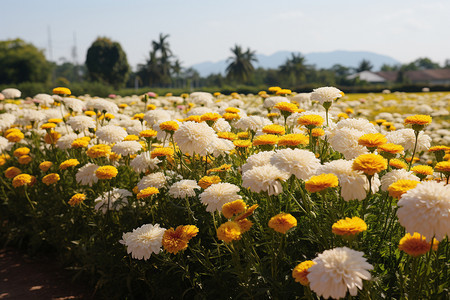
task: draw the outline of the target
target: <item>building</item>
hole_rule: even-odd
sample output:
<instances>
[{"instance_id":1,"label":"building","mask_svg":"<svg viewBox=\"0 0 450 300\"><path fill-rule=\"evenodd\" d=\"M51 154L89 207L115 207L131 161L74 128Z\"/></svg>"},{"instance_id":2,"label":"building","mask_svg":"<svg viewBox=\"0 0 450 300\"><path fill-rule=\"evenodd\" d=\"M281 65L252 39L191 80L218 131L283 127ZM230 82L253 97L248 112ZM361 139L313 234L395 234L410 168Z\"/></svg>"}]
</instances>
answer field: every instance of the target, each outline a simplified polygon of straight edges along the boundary
<instances>
[{"instance_id":1,"label":"building","mask_svg":"<svg viewBox=\"0 0 450 300\"><path fill-rule=\"evenodd\" d=\"M450 85L450 69L430 69L428 70L424 70L406 71L402 74L398 71L383 71L377 72L365 71L350 75L346 78L351 79L358 78L362 81L375 84L378 83L392 83L398 81L400 76L404 77L403 81L406 81L413 84L441 85Z\"/></svg>"}]
</instances>

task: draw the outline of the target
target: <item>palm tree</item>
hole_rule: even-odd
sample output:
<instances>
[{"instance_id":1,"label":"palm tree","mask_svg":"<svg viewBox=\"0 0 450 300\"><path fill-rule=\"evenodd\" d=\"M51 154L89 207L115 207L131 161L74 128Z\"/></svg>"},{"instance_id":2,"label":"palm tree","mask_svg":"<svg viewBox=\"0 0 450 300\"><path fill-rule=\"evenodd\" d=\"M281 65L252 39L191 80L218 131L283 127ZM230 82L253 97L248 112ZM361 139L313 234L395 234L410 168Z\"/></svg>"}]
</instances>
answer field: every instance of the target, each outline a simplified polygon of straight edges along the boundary
<instances>
[{"instance_id":1,"label":"palm tree","mask_svg":"<svg viewBox=\"0 0 450 300\"><path fill-rule=\"evenodd\" d=\"M364 71L371 71L373 67L373 66L369 60L363 59L359 64L356 70L358 73Z\"/></svg>"},{"instance_id":2,"label":"palm tree","mask_svg":"<svg viewBox=\"0 0 450 300\"><path fill-rule=\"evenodd\" d=\"M308 68L305 64L305 58L300 53L296 54L291 52L291 58L288 58L284 64L280 66L279 72L280 70L281 75L288 78L288 82L287 82L289 86L294 86L298 83L304 81L306 76L305 76Z\"/></svg>"},{"instance_id":3,"label":"palm tree","mask_svg":"<svg viewBox=\"0 0 450 300\"><path fill-rule=\"evenodd\" d=\"M227 75L228 78L233 79L237 81L246 82L250 79L251 74L253 73L254 69L252 62L256 62L258 61L256 57L255 51L251 51L249 47L245 52L244 52L242 47L236 44L233 48L230 49L234 56L230 56L227 61L230 62L226 69Z\"/></svg>"}]
</instances>

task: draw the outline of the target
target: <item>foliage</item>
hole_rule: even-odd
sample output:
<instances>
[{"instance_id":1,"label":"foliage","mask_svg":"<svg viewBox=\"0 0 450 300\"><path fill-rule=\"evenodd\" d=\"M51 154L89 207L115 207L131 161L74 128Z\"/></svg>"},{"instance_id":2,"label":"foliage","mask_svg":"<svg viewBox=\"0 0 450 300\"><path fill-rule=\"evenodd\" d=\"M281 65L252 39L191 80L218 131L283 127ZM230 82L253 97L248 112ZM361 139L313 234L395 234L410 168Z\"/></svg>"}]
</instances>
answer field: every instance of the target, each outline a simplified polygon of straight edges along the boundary
<instances>
[{"instance_id":1,"label":"foliage","mask_svg":"<svg viewBox=\"0 0 450 300\"><path fill-rule=\"evenodd\" d=\"M87 51L86 62L86 66L88 70L90 78L93 80L109 84L116 88L123 86L127 81L130 71L130 67L128 64L126 55L121 46L118 42L114 42L105 37L98 37L93 43Z\"/></svg>"},{"instance_id":2,"label":"foliage","mask_svg":"<svg viewBox=\"0 0 450 300\"><path fill-rule=\"evenodd\" d=\"M43 51L36 48L35 46L20 39L0 41L0 84L18 84L24 82L36 82L45 83L49 81L51 68L44 55Z\"/></svg>"},{"instance_id":3,"label":"foliage","mask_svg":"<svg viewBox=\"0 0 450 300\"><path fill-rule=\"evenodd\" d=\"M227 78L239 83L245 83L249 81L251 76L254 71L253 62L257 62L255 51L250 50L248 47L245 53L243 49L240 45L236 45L230 49L233 55L228 58L229 65L226 67Z\"/></svg>"}]
</instances>

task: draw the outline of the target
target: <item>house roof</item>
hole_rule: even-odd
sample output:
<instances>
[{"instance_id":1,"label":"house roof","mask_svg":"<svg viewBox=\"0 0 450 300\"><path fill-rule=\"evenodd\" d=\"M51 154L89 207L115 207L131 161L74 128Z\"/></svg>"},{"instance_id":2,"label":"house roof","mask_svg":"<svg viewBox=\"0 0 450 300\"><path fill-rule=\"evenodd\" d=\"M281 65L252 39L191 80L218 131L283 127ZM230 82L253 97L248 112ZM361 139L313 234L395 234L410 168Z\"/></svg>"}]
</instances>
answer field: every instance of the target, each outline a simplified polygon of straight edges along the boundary
<instances>
[{"instance_id":1,"label":"house roof","mask_svg":"<svg viewBox=\"0 0 450 300\"><path fill-rule=\"evenodd\" d=\"M446 80L450 80L450 69L431 69L427 70L406 71L404 76L413 82L424 82L431 81ZM374 73L386 79L386 81L396 81L398 77L398 71L383 71Z\"/></svg>"},{"instance_id":2,"label":"house roof","mask_svg":"<svg viewBox=\"0 0 450 300\"><path fill-rule=\"evenodd\" d=\"M369 82L384 82L387 80L373 72L367 71L363 71L349 76L346 78L351 79L353 79L358 77L361 81L362 80Z\"/></svg>"}]
</instances>

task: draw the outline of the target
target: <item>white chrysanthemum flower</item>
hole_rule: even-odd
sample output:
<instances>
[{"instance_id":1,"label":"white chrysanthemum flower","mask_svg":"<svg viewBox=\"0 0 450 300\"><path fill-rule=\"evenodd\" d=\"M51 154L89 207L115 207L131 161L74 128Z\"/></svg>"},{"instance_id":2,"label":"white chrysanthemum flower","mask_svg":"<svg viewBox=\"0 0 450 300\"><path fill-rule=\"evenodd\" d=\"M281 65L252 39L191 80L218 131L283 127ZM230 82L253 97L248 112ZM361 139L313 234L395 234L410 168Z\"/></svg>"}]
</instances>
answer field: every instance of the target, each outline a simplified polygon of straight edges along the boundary
<instances>
[{"instance_id":1,"label":"white chrysanthemum flower","mask_svg":"<svg viewBox=\"0 0 450 300\"><path fill-rule=\"evenodd\" d=\"M37 100L40 105L44 105L48 107L50 107L54 102L54 100L51 95L47 94L38 94L34 96L34 99Z\"/></svg>"},{"instance_id":2,"label":"white chrysanthemum flower","mask_svg":"<svg viewBox=\"0 0 450 300\"><path fill-rule=\"evenodd\" d=\"M413 151L415 143L415 134L413 129L408 128L406 129L402 129L395 131L390 132L386 134L386 138L390 144L391 143L402 145L406 151ZM430 149L431 144L431 137L421 131L418 136L418 139L416 153Z\"/></svg>"},{"instance_id":3,"label":"white chrysanthemum flower","mask_svg":"<svg viewBox=\"0 0 450 300\"><path fill-rule=\"evenodd\" d=\"M172 120L172 115L166 110L161 109L157 109L155 110L147 111L145 114L144 119L150 127L151 127L157 123L159 123Z\"/></svg>"},{"instance_id":4,"label":"white chrysanthemum flower","mask_svg":"<svg viewBox=\"0 0 450 300\"><path fill-rule=\"evenodd\" d=\"M311 93L299 93L291 98L291 101L298 103L299 107L300 108L304 109L308 109L311 105Z\"/></svg>"},{"instance_id":5,"label":"white chrysanthemum flower","mask_svg":"<svg viewBox=\"0 0 450 300\"><path fill-rule=\"evenodd\" d=\"M82 185L87 185L91 186L98 181L98 179L95 174L95 172L99 167L98 165L90 163L88 163L82 167L78 169L76 176L76 182Z\"/></svg>"},{"instance_id":6,"label":"white chrysanthemum flower","mask_svg":"<svg viewBox=\"0 0 450 300\"><path fill-rule=\"evenodd\" d=\"M238 120L234 125L234 127L243 131L250 130L255 132L262 129L264 126L274 124L268 119L263 117L257 116L250 116L246 117L243 117Z\"/></svg>"},{"instance_id":7,"label":"white chrysanthemum flower","mask_svg":"<svg viewBox=\"0 0 450 300\"><path fill-rule=\"evenodd\" d=\"M334 87L322 87L320 88L314 89L310 97L312 101L317 101L321 104L325 103L326 102L332 102L338 98L342 97L343 96L343 92L338 89Z\"/></svg>"},{"instance_id":8,"label":"white chrysanthemum flower","mask_svg":"<svg viewBox=\"0 0 450 300\"><path fill-rule=\"evenodd\" d=\"M145 176L138 182L137 186L139 190L139 191L149 187L154 187L159 189L165 187L167 181L165 176L164 173L160 172L156 172Z\"/></svg>"},{"instance_id":9,"label":"white chrysanthemum flower","mask_svg":"<svg viewBox=\"0 0 450 300\"><path fill-rule=\"evenodd\" d=\"M5 98L5 99L9 99L20 98L21 96L21 91L17 89L13 88L7 88L3 90L2 90L1 94L3 94Z\"/></svg>"},{"instance_id":10,"label":"white chrysanthemum flower","mask_svg":"<svg viewBox=\"0 0 450 300\"><path fill-rule=\"evenodd\" d=\"M370 123L367 119L360 118L356 119L352 118L347 118L349 119L344 119L340 121L336 124L336 129L348 128L355 129L364 133L364 134L371 133L377 133L378 131L374 124Z\"/></svg>"},{"instance_id":11,"label":"white chrysanthemum flower","mask_svg":"<svg viewBox=\"0 0 450 300\"><path fill-rule=\"evenodd\" d=\"M315 264L309 268L307 277L310 283L310 287L318 296L322 296L326 299L330 297L337 299L345 297L348 289L351 296L356 296L359 289L363 289L363 284L362 280L371 280L371 274L367 271L373 269L373 266L363 257L364 253L344 247L327 250L320 254L313 261Z\"/></svg>"},{"instance_id":12,"label":"white chrysanthemum flower","mask_svg":"<svg viewBox=\"0 0 450 300\"><path fill-rule=\"evenodd\" d=\"M353 128L344 127L344 128L334 130L334 134L329 138L329 142L331 146L334 150L339 152L343 154L346 159L353 159L362 154L369 153L366 147L358 144L358 139L365 133Z\"/></svg>"},{"instance_id":13,"label":"white chrysanthemum flower","mask_svg":"<svg viewBox=\"0 0 450 300\"><path fill-rule=\"evenodd\" d=\"M266 108L271 108L277 104L277 103L284 102L291 102L286 97L278 96L272 96L274 97L269 97L264 100L263 106Z\"/></svg>"},{"instance_id":14,"label":"white chrysanthemum flower","mask_svg":"<svg viewBox=\"0 0 450 300\"><path fill-rule=\"evenodd\" d=\"M188 154L192 156L196 154L204 156L212 152L212 148L214 140L217 136L214 130L204 122L200 123L189 121L181 124L178 130L174 133L173 137L178 146L183 153Z\"/></svg>"},{"instance_id":15,"label":"white chrysanthemum flower","mask_svg":"<svg viewBox=\"0 0 450 300\"><path fill-rule=\"evenodd\" d=\"M118 241L123 245L127 246L127 253L130 254L131 252L133 258L141 260L142 259L146 260L149 259L152 253L159 254L162 249L162 241L163 235L166 229L165 228L161 228L159 224L145 224L140 227L135 229L131 232L123 233L122 240Z\"/></svg>"},{"instance_id":16,"label":"white chrysanthemum flower","mask_svg":"<svg viewBox=\"0 0 450 300\"><path fill-rule=\"evenodd\" d=\"M270 195L278 195L283 191L282 186L280 181L286 181L292 175L285 171L279 169L271 164L266 165L254 167L242 174L242 187L249 188L253 192L259 193L260 192L266 192Z\"/></svg>"},{"instance_id":17,"label":"white chrysanthemum flower","mask_svg":"<svg viewBox=\"0 0 450 300\"><path fill-rule=\"evenodd\" d=\"M399 180L412 180L421 181L419 180L421 179L414 175L412 171L407 171L403 169L398 169L400 170L393 170L385 174L381 179L381 190L383 191L387 191L389 186Z\"/></svg>"},{"instance_id":18,"label":"white chrysanthemum flower","mask_svg":"<svg viewBox=\"0 0 450 300\"><path fill-rule=\"evenodd\" d=\"M273 156L275 152L273 151L263 151L252 155L248 157L246 162L242 167L242 173L246 172L254 167L270 164L271 157Z\"/></svg>"},{"instance_id":19,"label":"white chrysanthemum flower","mask_svg":"<svg viewBox=\"0 0 450 300\"><path fill-rule=\"evenodd\" d=\"M57 107L59 108L54 108L46 109L43 111L45 115L45 120L56 118L59 119L63 119L67 112L63 107Z\"/></svg>"},{"instance_id":20,"label":"white chrysanthemum flower","mask_svg":"<svg viewBox=\"0 0 450 300\"><path fill-rule=\"evenodd\" d=\"M1 136L0 137L0 154L4 152L2 151L9 151L14 144L14 143L9 142L7 139Z\"/></svg>"},{"instance_id":21,"label":"white chrysanthemum flower","mask_svg":"<svg viewBox=\"0 0 450 300\"><path fill-rule=\"evenodd\" d=\"M209 148L210 148L212 153L214 157L217 157L224 154L229 152L235 149L235 147L232 141L226 140L227 139L214 138L212 142L208 147Z\"/></svg>"},{"instance_id":22,"label":"white chrysanthemum flower","mask_svg":"<svg viewBox=\"0 0 450 300\"><path fill-rule=\"evenodd\" d=\"M158 167L158 163L162 162L156 157L151 159L151 155L148 151L142 153L138 155L130 162L130 166L132 167L134 171L138 173L142 173L148 171L148 170L152 170Z\"/></svg>"},{"instance_id":23,"label":"white chrysanthemum flower","mask_svg":"<svg viewBox=\"0 0 450 300\"><path fill-rule=\"evenodd\" d=\"M24 109L21 111L23 120L26 123L24 124L29 124L33 122L39 122L45 120L46 116L43 112L32 109Z\"/></svg>"},{"instance_id":24,"label":"white chrysanthemum flower","mask_svg":"<svg viewBox=\"0 0 450 300\"><path fill-rule=\"evenodd\" d=\"M292 149L288 148L275 151L275 154L271 157L270 161L274 166L283 171L289 173L289 175L295 175L299 179L306 180L316 173L317 168L320 166L320 162L315 156L315 154L307 150L297 149Z\"/></svg>"},{"instance_id":25,"label":"white chrysanthemum flower","mask_svg":"<svg viewBox=\"0 0 450 300\"><path fill-rule=\"evenodd\" d=\"M127 156L130 155L135 154L142 149L142 145L139 142L135 141L121 141L123 142L118 142L112 147L112 151L123 156Z\"/></svg>"},{"instance_id":26,"label":"white chrysanthemum flower","mask_svg":"<svg viewBox=\"0 0 450 300\"><path fill-rule=\"evenodd\" d=\"M70 110L76 112L82 112L85 108L85 103L82 101L78 99L65 97L65 98L62 99L62 101L65 107Z\"/></svg>"},{"instance_id":27,"label":"white chrysanthemum flower","mask_svg":"<svg viewBox=\"0 0 450 300\"><path fill-rule=\"evenodd\" d=\"M214 122L214 123L212 127L216 132L229 132L231 131L231 127L230 125L225 119L221 118Z\"/></svg>"},{"instance_id":28,"label":"white chrysanthemum flower","mask_svg":"<svg viewBox=\"0 0 450 300\"><path fill-rule=\"evenodd\" d=\"M169 189L169 195L170 195L175 198L180 198L193 197L197 194L195 194L195 189L200 189L200 186L198 186L196 181L194 180L180 180L182 181L175 182Z\"/></svg>"},{"instance_id":29,"label":"white chrysanthemum flower","mask_svg":"<svg viewBox=\"0 0 450 300\"><path fill-rule=\"evenodd\" d=\"M70 118L67 122L67 124L71 126L74 131L82 132L87 129L91 129L96 128L96 121L90 117L81 115L77 116L74 116Z\"/></svg>"},{"instance_id":30,"label":"white chrysanthemum flower","mask_svg":"<svg viewBox=\"0 0 450 300\"><path fill-rule=\"evenodd\" d=\"M12 114L9 113L5 113L0 115L1 116L0 121L0 131L2 131L7 129L12 125L13 125L16 119L16 116Z\"/></svg>"},{"instance_id":31,"label":"white chrysanthemum flower","mask_svg":"<svg viewBox=\"0 0 450 300\"><path fill-rule=\"evenodd\" d=\"M222 206L226 203L237 200L243 198L237 194L240 190L240 188L234 184L226 183L220 182L222 183L213 184L209 187L203 192L199 196L202 204L206 205L206 211L213 213L213 212L217 210L221 213Z\"/></svg>"},{"instance_id":32,"label":"white chrysanthemum flower","mask_svg":"<svg viewBox=\"0 0 450 300\"><path fill-rule=\"evenodd\" d=\"M101 112L111 113L113 114L118 112L119 110L118 106L114 103L110 101L104 99L98 98L94 99L91 99L87 102L86 107L92 108L97 110Z\"/></svg>"},{"instance_id":33,"label":"white chrysanthemum flower","mask_svg":"<svg viewBox=\"0 0 450 300\"><path fill-rule=\"evenodd\" d=\"M231 99L228 103L229 106L234 107L240 108L240 107L244 106L244 102L242 100L236 99Z\"/></svg>"},{"instance_id":34,"label":"white chrysanthemum flower","mask_svg":"<svg viewBox=\"0 0 450 300\"><path fill-rule=\"evenodd\" d=\"M172 104L181 104L185 101L184 100L182 97L174 96L168 96L170 97L166 97L166 101L170 102Z\"/></svg>"},{"instance_id":35,"label":"white chrysanthemum flower","mask_svg":"<svg viewBox=\"0 0 450 300\"><path fill-rule=\"evenodd\" d=\"M101 140L105 142L110 144L119 142L123 141L126 136L128 135L126 131L121 127L113 125L107 125L100 128L96 131L96 136Z\"/></svg>"},{"instance_id":36,"label":"white chrysanthemum flower","mask_svg":"<svg viewBox=\"0 0 450 300\"><path fill-rule=\"evenodd\" d=\"M63 150L71 148L71 146L74 140L78 138L77 134L75 133L69 133L64 135L57 140L56 145L57 147Z\"/></svg>"},{"instance_id":37,"label":"white chrysanthemum flower","mask_svg":"<svg viewBox=\"0 0 450 300\"><path fill-rule=\"evenodd\" d=\"M204 106L208 106L212 104L213 104L213 100L214 98L212 94L205 92L194 92L189 95L190 102L197 104L195 105Z\"/></svg>"},{"instance_id":38,"label":"white chrysanthemum flower","mask_svg":"<svg viewBox=\"0 0 450 300\"><path fill-rule=\"evenodd\" d=\"M187 116L197 115L200 116L207 113L213 113L216 111L209 107L205 107L199 106L201 107L195 107L188 111Z\"/></svg>"},{"instance_id":39,"label":"white chrysanthemum flower","mask_svg":"<svg viewBox=\"0 0 450 300\"><path fill-rule=\"evenodd\" d=\"M362 200L366 198L369 187L369 183L367 178L362 172L358 171L354 171L352 168L353 161L340 159L328 162L318 168L317 174L326 174L331 173L337 176L341 187L341 196L345 201L356 200ZM372 179L372 192L374 193L378 192L380 185L380 181L377 173Z\"/></svg>"},{"instance_id":40,"label":"white chrysanthemum flower","mask_svg":"<svg viewBox=\"0 0 450 300\"><path fill-rule=\"evenodd\" d=\"M415 188L411 189L404 193L398 203L398 209L397 214L400 224L405 227L410 234L417 232L429 238L434 237L440 241L446 236L450 236L450 185L433 181L426 181L418 184Z\"/></svg>"},{"instance_id":41,"label":"white chrysanthemum flower","mask_svg":"<svg viewBox=\"0 0 450 300\"><path fill-rule=\"evenodd\" d=\"M104 215L109 210L115 210L117 211L128 204L127 198L132 196L132 193L127 190L123 189L113 188L112 190L104 193L94 200L95 204L95 210L101 210Z\"/></svg>"}]
</instances>

